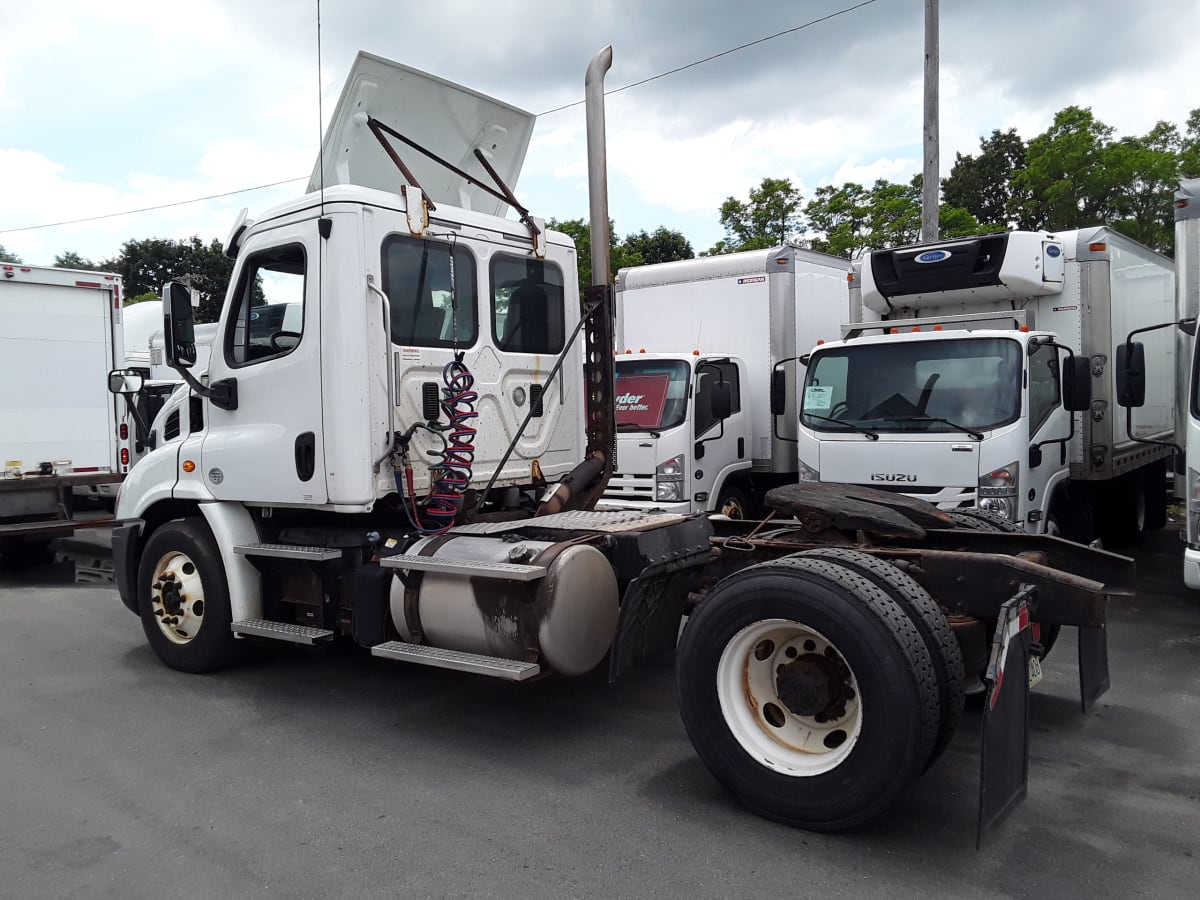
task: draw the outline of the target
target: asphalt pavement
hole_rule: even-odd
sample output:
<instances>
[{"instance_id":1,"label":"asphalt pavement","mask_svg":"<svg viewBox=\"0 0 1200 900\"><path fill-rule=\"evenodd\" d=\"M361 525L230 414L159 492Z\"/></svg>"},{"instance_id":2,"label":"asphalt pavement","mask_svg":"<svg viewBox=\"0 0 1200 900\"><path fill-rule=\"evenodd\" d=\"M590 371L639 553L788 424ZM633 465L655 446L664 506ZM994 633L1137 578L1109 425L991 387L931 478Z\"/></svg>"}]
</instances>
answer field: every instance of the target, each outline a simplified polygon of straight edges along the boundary
<instances>
[{"instance_id":1,"label":"asphalt pavement","mask_svg":"<svg viewBox=\"0 0 1200 900\"><path fill-rule=\"evenodd\" d=\"M1200 598L1183 587L1177 534L1155 533L1138 553L1139 595L1110 607L1111 690L1089 716L1079 713L1074 631L1066 629L1032 698L1030 796L976 851L974 842L980 714L971 709L947 754L880 819L847 835L818 835L781 826L750 815L712 780L691 749L676 709L671 658L644 666L610 687L599 679L551 679L523 686L370 658L364 653L263 645L242 665L213 675L189 676L162 667L104 575L105 538L87 532L60 546L60 562L0 577L0 896L7 898L487 897L491 898L924 897L1193 897L1200 879Z\"/></svg>"}]
</instances>

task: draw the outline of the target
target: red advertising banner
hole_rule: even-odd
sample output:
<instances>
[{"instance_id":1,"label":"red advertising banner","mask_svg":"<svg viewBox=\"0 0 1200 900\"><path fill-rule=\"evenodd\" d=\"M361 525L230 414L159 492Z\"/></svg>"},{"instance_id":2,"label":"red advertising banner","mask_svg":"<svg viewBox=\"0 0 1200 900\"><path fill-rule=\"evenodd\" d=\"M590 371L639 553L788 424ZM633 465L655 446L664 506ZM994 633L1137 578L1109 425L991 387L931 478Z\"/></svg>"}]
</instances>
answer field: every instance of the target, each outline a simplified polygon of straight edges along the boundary
<instances>
[{"instance_id":1,"label":"red advertising banner","mask_svg":"<svg viewBox=\"0 0 1200 900\"><path fill-rule=\"evenodd\" d=\"M670 377L667 373L657 374L618 376L615 383L616 396L615 401L617 426L633 426L650 429L657 428L661 423Z\"/></svg>"}]
</instances>

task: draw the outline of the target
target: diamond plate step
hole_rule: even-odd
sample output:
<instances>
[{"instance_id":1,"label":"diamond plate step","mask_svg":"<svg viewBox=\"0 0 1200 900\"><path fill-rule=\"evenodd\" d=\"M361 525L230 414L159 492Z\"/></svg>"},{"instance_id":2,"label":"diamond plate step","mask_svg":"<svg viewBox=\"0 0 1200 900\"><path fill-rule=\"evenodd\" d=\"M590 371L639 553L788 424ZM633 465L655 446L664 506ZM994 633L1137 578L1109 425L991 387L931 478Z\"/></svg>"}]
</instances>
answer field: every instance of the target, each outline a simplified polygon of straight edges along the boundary
<instances>
[{"instance_id":1,"label":"diamond plate step","mask_svg":"<svg viewBox=\"0 0 1200 900\"><path fill-rule=\"evenodd\" d=\"M380 566L415 571L425 571L518 581L531 581L544 577L547 571L546 567L519 564L492 562L444 557L428 557L406 554L393 555L380 560Z\"/></svg>"},{"instance_id":2,"label":"diamond plate step","mask_svg":"<svg viewBox=\"0 0 1200 900\"><path fill-rule=\"evenodd\" d=\"M261 543L238 545L234 547L235 554L246 556L284 558L311 561L327 561L338 560L342 558L342 550L315 546Z\"/></svg>"},{"instance_id":3,"label":"diamond plate step","mask_svg":"<svg viewBox=\"0 0 1200 900\"><path fill-rule=\"evenodd\" d=\"M295 643L311 645L332 638L335 633L331 630L295 624L259 619L233 621L230 628L234 634L263 637Z\"/></svg>"},{"instance_id":4,"label":"diamond plate step","mask_svg":"<svg viewBox=\"0 0 1200 900\"><path fill-rule=\"evenodd\" d=\"M407 643L394 641L373 646L370 651L374 656L484 675L512 681L524 681L540 673L540 668L538 664Z\"/></svg>"}]
</instances>

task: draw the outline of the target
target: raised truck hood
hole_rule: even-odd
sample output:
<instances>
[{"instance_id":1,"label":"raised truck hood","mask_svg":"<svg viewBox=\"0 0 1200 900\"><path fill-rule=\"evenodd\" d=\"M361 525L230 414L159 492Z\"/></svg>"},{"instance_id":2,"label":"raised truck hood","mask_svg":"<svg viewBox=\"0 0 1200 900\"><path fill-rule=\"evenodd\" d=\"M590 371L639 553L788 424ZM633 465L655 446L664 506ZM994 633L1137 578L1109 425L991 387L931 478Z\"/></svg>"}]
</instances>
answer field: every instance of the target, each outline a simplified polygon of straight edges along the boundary
<instances>
[{"instance_id":1,"label":"raised truck hood","mask_svg":"<svg viewBox=\"0 0 1200 900\"><path fill-rule=\"evenodd\" d=\"M316 164L307 190L314 193L320 189L323 161L324 185L352 184L396 193L405 179L366 125L370 115L487 185L495 184L473 153L478 147L510 189L515 190L536 117L532 114L469 89L372 54L358 52L323 140L322 153ZM507 205L417 151L389 138L399 155L413 173L427 197L434 201L502 217Z\"/></svg>"}]
</instances>

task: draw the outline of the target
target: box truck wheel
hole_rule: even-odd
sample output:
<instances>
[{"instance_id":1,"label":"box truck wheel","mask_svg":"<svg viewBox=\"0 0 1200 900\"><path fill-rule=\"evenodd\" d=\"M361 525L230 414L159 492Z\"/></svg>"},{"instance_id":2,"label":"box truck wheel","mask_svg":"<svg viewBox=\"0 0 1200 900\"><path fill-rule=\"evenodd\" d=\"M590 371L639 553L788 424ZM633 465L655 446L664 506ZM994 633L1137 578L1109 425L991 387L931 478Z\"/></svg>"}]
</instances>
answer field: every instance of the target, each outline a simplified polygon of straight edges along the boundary
<instances>
[{"instance_id":1,"label":"box truck wheel","mask_svg":"<svg viewBox=\"0 0 1200 900\"><path fill-rule=\"evenodd\" d=\"M721 491L715 507L715 512L731 519L744 519L748 517L748 503L745 493L736 487L726 484Z\"/></svg>"},{"instance_id":2,"label":"box truck wheel","mask_svg":"<svg viewBox=\"0 0 1200 900\"><path fill-rule=\"evenodd\" d=\"M207 526L198 517L167 522L151 534L142 552L138 573L137 596L144 632L153 650L167 666L183 671L197 673L217 669L231 661L237 645L230 629L231 615L226 578L219 553Z\"/></svg>"},{"instance_id":3,"label":"box truck wheel","mask_svg":"<svg viewBox=\"0 0 1200 900\"><path fill-rule=\"evenodd\" d=\"M805 551L799 555L807 558L822 559L844 567L862 576L886 592L905 612L917 628L931 656L937 681L940 700L940 712L937 738L929 759L923 768L927 769L938 759L950 742L961 719L965 696L963 659L959 643L942 609L918 582L893 564L863 552L845 548L829 547Z\"/></svg>"},{"instance_id":4,"label":"box truck wheel","mask_svg":"<svg viewBox=\"0 0 1200 900\"><path fill-rule=\"evenodd\" d=\"M793 557L751 567L721 582L692 616L681 639L677 664L677 681L681 715L694 748L712 774L752 810L769 818L812 830L841 830L860 824L881 812L922 768L935 743L939 718L938 684L928 648L907 613L881 589L848 569L820 560Z\"/></svg>"}]
</instances>

